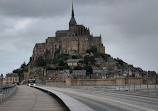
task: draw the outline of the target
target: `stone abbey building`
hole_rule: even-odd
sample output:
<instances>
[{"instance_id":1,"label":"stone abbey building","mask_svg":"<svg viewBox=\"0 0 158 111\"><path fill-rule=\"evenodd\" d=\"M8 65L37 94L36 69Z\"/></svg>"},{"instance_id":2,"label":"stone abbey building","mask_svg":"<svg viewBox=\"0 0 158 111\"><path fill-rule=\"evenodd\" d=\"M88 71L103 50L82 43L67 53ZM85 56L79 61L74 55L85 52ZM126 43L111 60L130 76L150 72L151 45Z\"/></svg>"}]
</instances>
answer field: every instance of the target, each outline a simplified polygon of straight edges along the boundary
<instances>
[{"instance_id":1,"label":"stone abbey building","mask_svg":"<svg viewBox=\"0 0 158 111\"><path fill-rule=\"evenodd\" d=\"M32 57L31 61L33 62L34 61L40 56L47 57L47 59L53 59L54 55L54 54L57 50L61 52L59 53L63 53L73 55L83 55L87 53L85 52L93 46L95 46L98 50L101 53L105 53L105 48L102 43L101 36L94 37L94 36L90 34L90 30L82 25L78 25L75 19L74 14L73 3L72 5L72 13L71 18L69 24L69 29L67 30L60 30L56 31L55 37L49 37L47 38L45 43L37 43L34 48Z\"/></svg>"}]
</instances>

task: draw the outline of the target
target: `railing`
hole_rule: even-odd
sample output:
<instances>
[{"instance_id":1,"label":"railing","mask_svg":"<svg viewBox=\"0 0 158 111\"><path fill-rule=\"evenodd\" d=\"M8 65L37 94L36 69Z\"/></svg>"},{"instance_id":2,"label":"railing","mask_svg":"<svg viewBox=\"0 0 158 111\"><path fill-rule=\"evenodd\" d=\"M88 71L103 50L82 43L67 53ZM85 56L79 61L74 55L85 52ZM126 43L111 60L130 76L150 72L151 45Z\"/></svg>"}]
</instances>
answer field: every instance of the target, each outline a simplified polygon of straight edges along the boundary
<instances>
[{"instance_id":1,"label":"railing","mask_svg":"<svg viewBox=\"0 0 158 111\"><path fill-rule=\"evenodd\" d=\"M99 86L71 86L71 88L83 89L88 90L103 91L108 91L122 93L132 94L145 96L158 97L158 85L154 84L156 85L115 85Z\"/></svg>"},{"instance_id":2,"label":"railing","mask_svg":"<svg viewBox=\"0 0 158 111\"><path fill-rule=\"evenodd\" d=\"M13 94L16 90L16 85L14 84L7 84L9 85L5 85L1 87L0 88L0 102L5 100Z\"/></svg>"}]
</instances>

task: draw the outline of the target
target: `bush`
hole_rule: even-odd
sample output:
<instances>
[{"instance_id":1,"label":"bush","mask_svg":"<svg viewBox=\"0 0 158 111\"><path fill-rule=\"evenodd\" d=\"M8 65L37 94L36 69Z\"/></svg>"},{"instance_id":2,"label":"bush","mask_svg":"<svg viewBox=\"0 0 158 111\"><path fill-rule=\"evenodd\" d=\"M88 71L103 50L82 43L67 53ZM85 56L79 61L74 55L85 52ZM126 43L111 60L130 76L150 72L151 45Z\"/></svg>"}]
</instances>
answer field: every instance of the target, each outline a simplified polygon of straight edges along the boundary
<instances>
[{"instance_id":1,"label":"bush","mask_svg":"<svg viewBox=\"0 0 158 111\"><path fill-rule=\"evenodd\" d=\"M21 66L20 68L25 68L26 67L26 63L24 62Z\"/></svg>"},{"instance_id":2,"label":"bush","mask_svg":"<svg viewBox=\"0 0 158 111\"><path fill-rule=\"evenodd\" d=\"M74 56L73 54L72 59L78 59L78 58L75 54Z\"/></svg>"},{"instance_id":3,"label":"bush","mask_svg":"<svg viewBox=\"0 0 158 111\"><path fill-rule=\"evenodd\" d=\"M92 57L89 57L90 64L93 65L94 65L96 61L94 56L90 56Z\"/></svg>"},{"instance_id":4,"label":"bush","mask_svg":"<svg viewBox=\"0 0 158 111\"><path fill-rule=\"evenodd\" d=\"M64 66L65 64L65 63L61 58L58 62L59 67L60 66Z\"/></svg>"},{"instance_id":5,"label":"bush","mask_svg":"<svg viewBox=\"0 0 158 111\"><path fill-rule=\"evenodd\" d=\"M91 52L90 48L89 50L85 51L90 54Z\"/></svg>"},{"instance_id":6,"label":"bush","mask_svg":"<svg viewBox=\"0 0 158 111\"><path fill-rule=\"evenodd\" d=\"M59 49L55 51L54 55L58 55L60 53L60 49Z\"/></svg>"},{"instance_id":7,"label":"bush","mask_svg":"<svg viewBox=\"0 0 158 111\"><path fill-rule=\"evenodd\" d=\"M96 58L99 57L100 57L100 53L99 52L95 52L94 55Z\"/></svg>"},{"instance_id":8,"label":"bush","mask_svg":"<svg viewBox=\"0 0 158 111\"><path fill-rule=\"evenodd\" d=\"M87 66L89 62L89 56L85 56L84 58L84 62Z\"/></svg>"},{"instance_id":9,"label":"bush","mask_svg":"<svg viewBox=\"0 0 158 111\"><path fill-rule=\"evenodd\" d=\"M114 60L116 60L120 65L124 65L122 64L126 63L122 60L118 58Z\"/></svg>"},{"instance_id":10,"label":"bush","mask_svg":"<svg viewBox=\"0 0 158 111\"><path fill-rule=\"evenodd\" d=\"M97 52L97 48L94 46L92 46L90 50L91 50L92 53L96 53Z\"/></svg>"},{"instance_id":11,"label":"bush","mask_svg":"<svg viewBox=\"0 0 158 111\"><path fill-rule=\"evenodd\" d=\"M74 70L81 70L84 69L80 66L76 66L75 65Z\"/></svg>"},{"instance_id":12,"label":"bush","mask_svg":"<svg viewBox=\"0 0 158 111\"><path fill-rule=\"evenodd\" d=\"M98 64L94 65L97 67L100 67L100 65Z\"/></svg>"},{"instance_id":13,"label":"bush","mask_svg":"<svg viewBox=\"0 0 158 111\"><path fill-rule=\"evenodd\" d=\"M69 54L65 54L61 53L63 54L57 54L57 52L55 56L54 54L54 57L52 61L51 60L52 64L62 63L61 62L61 61L65 61L68 60L69 56Z\"/></svg>"},{"instance_id":14,"label":"bush","mask_svg":"<svg viewBox=\"0 0 158 111\"><path fill-rule=\"evenodd\" d=\"M46 62L42 56L39 56L36 61L36 65L39 67L42 66L46 66Z\"/></svg>"},{"instance_id":15,"label":"bush","mask_svg":"<svg viewBox=\"0 0 158 111\"><path fill-rule=\"evenodd\" d=\"M79 63L83 64L85 62L82 60L80 60Z\"/></svg>"},{"instance_id":16,"label":"bush","mask_svg":"<svg viewBox=\"0 0 158 111\"><path fill-rule=\"evenodd\" d=\"M90 53L94 53L98 52L97 48L94 46L91 47L91 48L86 51L86 52L90 54Z\"/></svg>"},{"instance_id":17,"label":"bush","mask_svg":"<svg viewBox=\"0 0 158 111\"><path fill-rule=\"evenodd\" d=\"M101 53L100 55L106 62L108 58L111 57L109 54L103 54Z\"/></svg>"},{"instance_id":18,"label":"bush","mask_svg":"<svg viewBox=\"0 0 158 111\"><path fill-rule=\"evenodd\" d=\"M86 75L90 76L91 79L91 75L93 72L92 67L90 66L85 66L84 68L86 71Z\"/></svg>"},{"instance_id":19,"label":"bush","mask_svg":"<svg viewBox=\"0 0 158 111\"><path fill-rule=\"evenodd\" d=\"M94 65L95 63L95 57L94 56L90 56L89 58L89 56L85 56L84 58L84 62L87 66L89 64Z\"/></svg>"}]
</instances>

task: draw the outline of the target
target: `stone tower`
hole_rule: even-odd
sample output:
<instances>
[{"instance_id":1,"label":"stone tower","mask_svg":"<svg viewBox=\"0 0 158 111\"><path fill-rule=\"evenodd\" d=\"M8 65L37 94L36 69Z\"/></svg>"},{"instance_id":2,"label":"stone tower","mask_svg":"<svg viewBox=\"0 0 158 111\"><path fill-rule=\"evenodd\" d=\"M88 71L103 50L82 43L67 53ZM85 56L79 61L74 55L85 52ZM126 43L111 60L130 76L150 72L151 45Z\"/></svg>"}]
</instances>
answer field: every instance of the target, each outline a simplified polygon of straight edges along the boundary
<instances>
[{"instance_id":1,"label":"stone tower","mask_svg":"<svg viewBox=\"0 0 158 111\"><path fill-rule=\"evenodd\" d=\"M72 4L72 11L71 18L69 22L69 26L70 36L76 36L75 32L76 30L75 31L77 24L74 16L74 12L73 3Z\"/></svg>"}]
</instances>

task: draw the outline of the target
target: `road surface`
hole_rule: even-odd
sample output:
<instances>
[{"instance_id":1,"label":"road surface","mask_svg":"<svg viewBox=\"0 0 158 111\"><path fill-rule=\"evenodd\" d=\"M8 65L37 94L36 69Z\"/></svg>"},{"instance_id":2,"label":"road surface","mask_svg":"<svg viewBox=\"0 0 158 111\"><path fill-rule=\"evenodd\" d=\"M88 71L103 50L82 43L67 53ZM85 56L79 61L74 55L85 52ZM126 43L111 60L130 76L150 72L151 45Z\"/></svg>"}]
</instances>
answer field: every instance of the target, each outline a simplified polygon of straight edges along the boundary
<instances>
[{"instance_id":1,"label":"road surface","mask_svg":"<svg viewBox=\"0 0 158 111\"><path fill-rule=\"evenodd\" d=\"M18 86L17 89L16 93L5 101L1 103L0 104L0 111L66 111L66 107L65 109L63 105L62 107L61 104L57 102L54 98L46 93L41 91L37 89L22 85L23 86Z\"/></svg>"},{"instance_id":2,"label":"road surface","mask_svg":"<svg viewBox=\"0 0 158 111\"><path fill-rule=\"evenodd\" d=\"M47 87L49 88L58 91L62 92L76 99L85 104L93 109L97 111L158 111L158 99L151 98L145 97L135 96L131 95L121 94L107 92L101 91L87 90L79 89L67 88Z\"/></svg>"}]
</instances>

